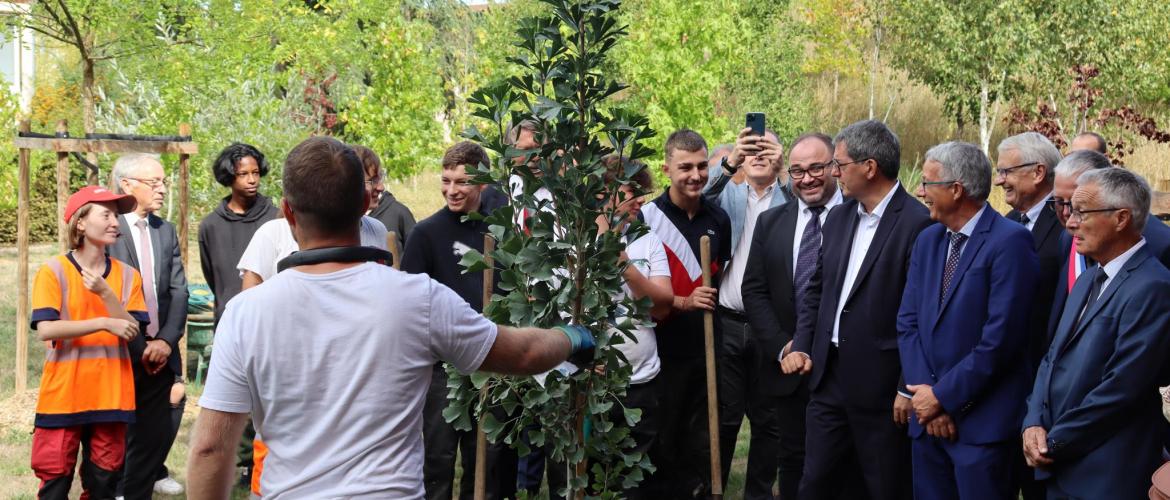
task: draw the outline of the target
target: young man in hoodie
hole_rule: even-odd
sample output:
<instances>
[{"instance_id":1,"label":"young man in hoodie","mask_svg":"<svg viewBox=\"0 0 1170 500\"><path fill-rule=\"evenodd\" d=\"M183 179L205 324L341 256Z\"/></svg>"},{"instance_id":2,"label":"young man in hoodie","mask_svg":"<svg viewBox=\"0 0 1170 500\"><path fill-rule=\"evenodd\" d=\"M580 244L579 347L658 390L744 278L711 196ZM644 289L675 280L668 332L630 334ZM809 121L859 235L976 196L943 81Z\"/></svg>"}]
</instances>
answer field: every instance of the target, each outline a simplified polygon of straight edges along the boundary
<instances>
[{"instance_id":1,"label":"young man in hoodie","mask_svg":"<svg viewBox=\"0 0 1170 500\"><path fill-rule=\"evenodd\" d=\"M200 222L198 234L201 265L204 277L215 298L214 319L217 326L228 302L241 291L242 281L237 265L256 231L265 223L278 217L280 211L269 198L259 193L260 180L270 171L264 154L249 144L233 143L221 152L212 166L216 181L232 190L215 209ZM249 424L238 453L239 464L248 469L241 482L251 484L252 442L255 433Z\"/></svg>"},{"instance_id":2,"label":"young man in hoodie","mask_svg":"<svg viewBox=\"0 0 1170 500\"><path fill-rule=\"evenodd\" d=\"M222 151L212 165L216 181L232 190L212 212L200 222L198 233L201 266L205 280L215 296L214 318L217 325L228 301L240 292L242 282L236 266L256 230L264 223L278 217L279 211L269 198L259 193L260 180L270 171L264 155L252 145L234 143Z\"/></svg>"}]
</instances>

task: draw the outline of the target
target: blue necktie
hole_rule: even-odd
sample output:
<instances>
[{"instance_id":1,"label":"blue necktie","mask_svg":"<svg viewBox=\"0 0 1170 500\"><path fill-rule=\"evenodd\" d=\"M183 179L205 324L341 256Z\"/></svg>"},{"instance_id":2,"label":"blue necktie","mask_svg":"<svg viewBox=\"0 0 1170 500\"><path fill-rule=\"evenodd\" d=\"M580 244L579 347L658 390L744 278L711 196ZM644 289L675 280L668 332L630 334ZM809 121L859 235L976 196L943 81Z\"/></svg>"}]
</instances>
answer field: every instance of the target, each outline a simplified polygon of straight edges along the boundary
<instances>
[{"instance_id":1,"label":"blue necktie","mask_svg":"<svg viewBox=\"0 0 1170 500\"><path fill-rule=\"evenodd\" d=\"M822 206L807 208L813 214L803 230L797 261L794 283L798 308L803 302L803 298L807 289L808 283L815 269L821 244L821 236L820 215L826 208Z\"/></svg>"},{"instance_id":2,"label":"blue necktie","mask_svg":"<svg viewBox=\"0 0 1170 500\"><path fill-rule=\"evenodd\" d=\"M942 304L947 296L948 291L958 264L963 246L968 237L961 233L949 232L950 241L949 252L946 260L943 277L942 288L940 292L939 303Z\"/></svg>"}]
</instances>

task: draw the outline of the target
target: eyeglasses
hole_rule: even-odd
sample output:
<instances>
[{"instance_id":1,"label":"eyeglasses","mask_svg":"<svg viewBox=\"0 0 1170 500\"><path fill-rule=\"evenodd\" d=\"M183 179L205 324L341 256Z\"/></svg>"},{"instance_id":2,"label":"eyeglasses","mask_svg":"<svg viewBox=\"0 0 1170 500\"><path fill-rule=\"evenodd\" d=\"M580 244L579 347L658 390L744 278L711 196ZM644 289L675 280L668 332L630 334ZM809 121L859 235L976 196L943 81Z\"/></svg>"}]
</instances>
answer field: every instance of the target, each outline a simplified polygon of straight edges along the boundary
<instances>
[{"instance_id":1,"label":"eyeglasses","mask_svg":"<svg viewBox=\"0 0 1170 500\"><path fill-rule=\"evenodd\" d=\"M1070 201L1066 201L1054 198L1054 199L1049 200L1049 202L1054 211L1058 213L1063 213L1067 210L1070 210L1072 205Z\"/></svg>"},{"instance_id":2,"label":"eyeglasses","mask_svg":"<svg viewBox=\"0 0 1170 500\"><path fill-rule=\"evenodd\" d=\"M840 171L842 167L858 163L862 163L870 160L873 158L866 158L849 162L840 162L834 158L829 162L828 167L831 171L835 170Z\"/></svg>"},{"instance_id":3,"label":"eyeglasses","mask_svg":"<svg viewBox=\"0 0 1170 500\"><path fill-rule=\"evenodd\" d=\"M1082 210L1079 210L1075 208L1070 208L1069 220L1084 221L1085 215L1090 214L1104 212L1110 212L1119 210L1123 210L1123 208L1116 207L1114 208L1106 208Z\"/></svg>"},{"instance_id":4,"label":"eyeglasses","mask_svg":"<svg viewBox=\"0 0 1170 500\"><path fill-rule=\"evenodd\" d=\"M169 187L170 183L169 179L163 178L150 179L132 178L127 177L127 179L135 181L143 184L155 189L162 187Z\"/></svg>"},{"instance_id":5,"label":"eyeglasses","mask_svg":"<svg viewBox=\"0 0 1170 500\"><path fill-rule=\"evenodd\" d=\"M793 180L802 180L806 174L814 178L819 178L823 176L825 172L830 166L830 164L812 164L805 168L792 168L788 169L789 176Z\"/></svg>"},{"instance_id":6,"label":"eyeglasses","mask_svg":"<svg viewBox=\"0 0 1170 500\"><path fill-rule=\"evenodd\" d=\"M948 185L953 184L959 182L958 180L936 181L926 181L924 180L920 182L921 189L925 190L926 186L937 185Z\"/></svg>"},{"instance_id":7,"label":"eyeglasses","mask_svg":"<svg viewBox=\"0 0 1170 500\"><path fill-rule=\"evenodd\" d=\"M1039 162L1030 162L1010 167L1000 168L996 168L995 171L996 175L1005 177L1012 172L1018 169L1036 166L1040 164Z\"/></svg>"},{"instance_id":8,"label":"eyeglasses","mask_svg":"<svg viewBox=\"0 0 1170 500\"><path fill-rule=\"evenodd\" d=\"M375 177L377 178L373 178L365 180L365 184L368 186L374 186L383 185L383 179L380 177Z\"/></svg>"}]
</instances>

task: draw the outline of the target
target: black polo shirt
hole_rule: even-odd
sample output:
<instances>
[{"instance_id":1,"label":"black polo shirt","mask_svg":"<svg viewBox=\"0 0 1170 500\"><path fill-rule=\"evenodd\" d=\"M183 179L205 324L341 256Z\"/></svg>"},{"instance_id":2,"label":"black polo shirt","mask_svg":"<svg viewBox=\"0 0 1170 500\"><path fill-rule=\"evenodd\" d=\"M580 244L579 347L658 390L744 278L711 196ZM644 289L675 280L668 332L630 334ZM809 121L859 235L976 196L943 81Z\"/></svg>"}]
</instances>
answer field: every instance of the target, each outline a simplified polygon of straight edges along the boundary
<instances>
[{"instance_id":1,"label":"black polo shirt","mask_svg":"<svg viewBox=\"0 0 1170 500\"><path fill-rule=\"evenodd\" d=\"M695 259L700 259L700 237L709 235L712 267L712 285L717 288L720 282L719 274L731 257L731 222L726 212L721 208L700 198L700 207L693 218L672 202L667 191L651 202L685 239ZM659 322L655 329L660 358L691 358L704 356L704 332L703 311L697 310L683 313L675 310L668 319ZM652 223L652 229L666 244L672 272L672 287L676 296L688 296L695 287L686 271L679 268L678 259L670 249L669 238L662 237L665 228L654 228Z\"/></svg>"}]
</instances>

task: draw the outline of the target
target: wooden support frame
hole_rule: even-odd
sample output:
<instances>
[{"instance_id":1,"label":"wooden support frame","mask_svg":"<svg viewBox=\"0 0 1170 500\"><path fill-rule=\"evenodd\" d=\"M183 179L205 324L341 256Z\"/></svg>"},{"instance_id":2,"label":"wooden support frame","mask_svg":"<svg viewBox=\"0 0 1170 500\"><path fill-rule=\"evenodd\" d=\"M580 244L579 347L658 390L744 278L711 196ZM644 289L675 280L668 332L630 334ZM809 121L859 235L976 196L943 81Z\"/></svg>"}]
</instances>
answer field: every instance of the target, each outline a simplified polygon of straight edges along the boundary
<instances>
[{"instance_id":1,"label":"wooden support frame","mask_svg":"<svg viewBox=\"0 0 1170 500\"><path fill-rule=\"evenodd\" d=\"M62 252L66 247L66 226L63 220L70 182L69 153L85 153L91 162L95 161L97 153L146 153L178 155L178 176L179 213L176 221L181 257L185 269L189 268L188 245L190 226L188 207L189 203L189 160L191 155L198 153L198 144L190 140L174 140L172 136L159 141L148 138L122 139L88 139L67 137L68 123L63 120L57 124L55 137L25 137L31 130L29 120L19 123L19 132L13 143L19 150L17 238L18 254L17 277L18 298L16 320L16 351L14 371L15 390L19 393L27 390L28 330L30 312L29 267L30 156L31 150L54 151L57 156L56 166L58 243ZM186 334L179 345L184 373L187 365ZM179 124L179 137L189 138L191 134L189 124ZM91 175L87 182L95 182Z\"/></svg>"}]
</instances>

